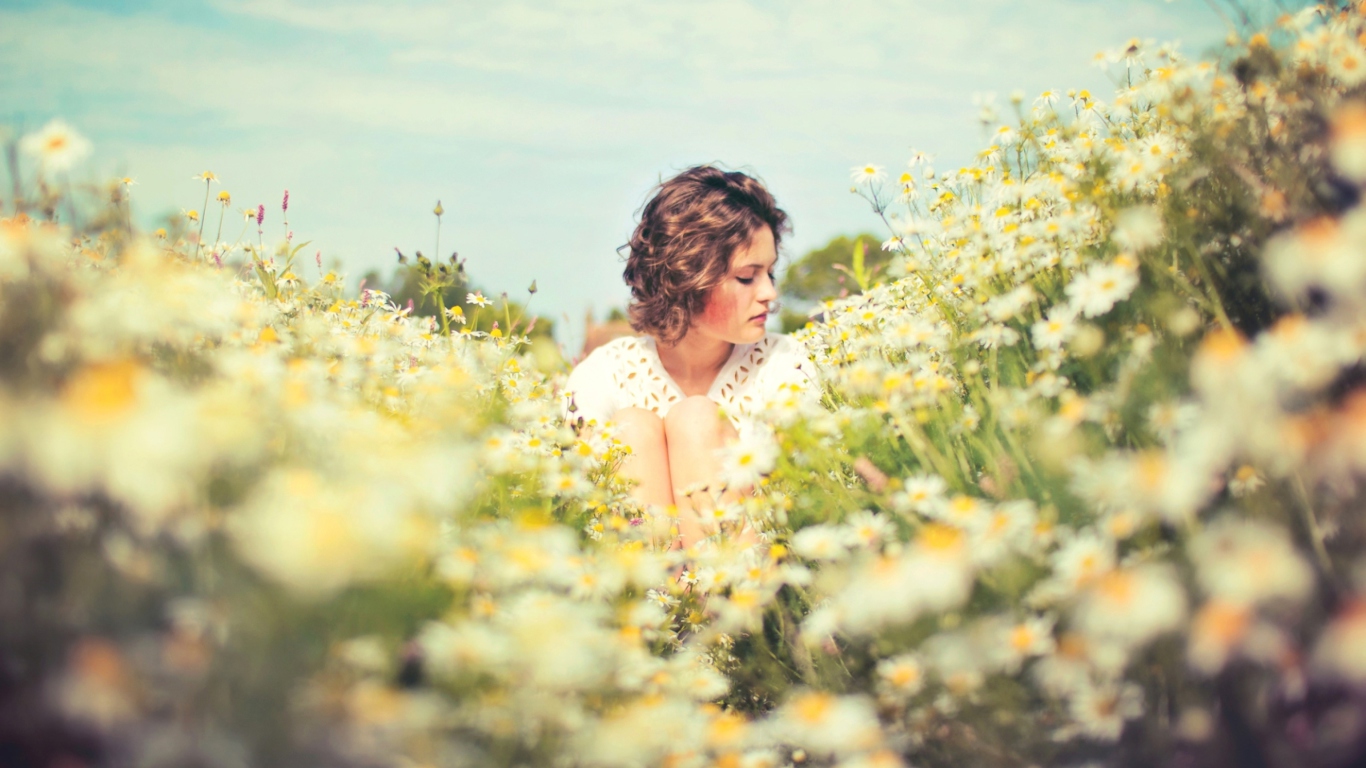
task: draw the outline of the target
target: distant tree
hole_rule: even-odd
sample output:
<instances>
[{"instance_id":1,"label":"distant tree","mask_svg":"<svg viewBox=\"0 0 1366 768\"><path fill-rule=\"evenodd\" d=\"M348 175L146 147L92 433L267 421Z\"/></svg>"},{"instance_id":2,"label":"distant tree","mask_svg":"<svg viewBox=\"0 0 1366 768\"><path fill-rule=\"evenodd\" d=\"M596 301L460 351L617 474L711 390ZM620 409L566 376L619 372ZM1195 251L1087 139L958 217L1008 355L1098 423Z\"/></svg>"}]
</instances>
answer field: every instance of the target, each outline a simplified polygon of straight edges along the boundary
<instances>
[{"instance_id":1,"label":"distant tree","mask_svg":"<svg viewBox=\"0 0 1366 768\"><path fill-rule=\"evenodd\" d=\"M790 332L803 326L807 321L807 312L816 304L825 299L844 296L860 289L848 271L853 263L857 244L861 241L864 249L863 263L866 271L876 275L886 268L892 254L881 249L882 238L870 233L863 233L850 236L838 236L819 248L809 251L791 264L786 270L780 282L780 291L787 306L779 313L783 332Z\"/></svg>"}]
</instances>

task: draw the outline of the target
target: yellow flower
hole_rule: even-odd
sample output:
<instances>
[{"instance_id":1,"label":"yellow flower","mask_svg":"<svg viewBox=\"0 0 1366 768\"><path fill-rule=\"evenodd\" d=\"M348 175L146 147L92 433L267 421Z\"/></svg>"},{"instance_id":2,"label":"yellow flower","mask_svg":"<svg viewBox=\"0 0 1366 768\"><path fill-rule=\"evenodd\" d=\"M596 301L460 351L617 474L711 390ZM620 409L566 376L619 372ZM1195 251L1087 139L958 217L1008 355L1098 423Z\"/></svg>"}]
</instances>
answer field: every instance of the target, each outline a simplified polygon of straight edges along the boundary
<instances>
[{"instance_id":1,"label":"yellow flower","mask_svg":"<svg viewBox=\"0 0 1366 768\"><path fill-rule=\"evenodd\" d=\"M101 423L108 421L129 411L136 401L141 369L133 361L123 360L113 362L91 364L74 374L63 389L62 398L67 405L85 421Z\"/></svg>"}]
</instances>

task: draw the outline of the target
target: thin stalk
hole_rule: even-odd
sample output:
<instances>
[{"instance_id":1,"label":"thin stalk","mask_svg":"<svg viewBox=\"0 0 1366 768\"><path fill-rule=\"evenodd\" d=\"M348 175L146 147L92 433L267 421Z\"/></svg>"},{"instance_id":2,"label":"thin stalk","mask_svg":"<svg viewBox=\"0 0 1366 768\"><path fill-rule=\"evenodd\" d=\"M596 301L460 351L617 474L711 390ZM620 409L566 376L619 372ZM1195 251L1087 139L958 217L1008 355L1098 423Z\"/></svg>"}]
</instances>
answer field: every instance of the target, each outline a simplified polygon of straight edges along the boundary
<instances>
[{"instance_id":1,"label":"thin stalk","mask_svg":"<svg viewBox=\"0 0 1366 768\"><path fill-rule=\"evenodd\" d=\"M436 290L436 296L441 324L441 331L443 336L449 336L449 321L444 300L444 290Z\"/></svg>"},{"instance_id":2,"label":"thin stalk","mask_svg":"<svg viewBox=\"0 0 1366 768\"><path fill-rule=\"evenodd\" d=\"M26 206L23 200L19 171L17 145L13 140L6 144L6 158L8 170L11 180L13 200L16 214L23 212Z\"/></svg>"},{"instance_id":3,"label":"thin stalk","mask_svg":"<svg viewBox=\"0 0 1366 768\"><path fill-rule=\"evenodd\" d=\"M1297 511L1305 527L1317 562L1323 572L1323 576L1331 582L1335 582L1333 566L1324 543L1324 534L1315 517L1312 506L1312 502L1300 476L1297 474L1292 476L1292 484L1299 504L1295 505Z\"/></svg>"},{"instance_id":4,"label":"thin stalk","mask_svg":"<svg viewBox=\"0 0 1366 768\"><path fill-rule=\"evenodd\" d=\"M234 250L239 246L249 227L249 220L244 222L243 228L239 233L233 245L228 249L229 251ZM249 245L245 248L249 249Z\"/></svg>"},{"instance_id":5,"label":"thin stalk","mask_svg":"<svg viewBox=\"0 0 1366 768\"><path fill-rule=\"evenodd\" d=\"M215 237L215 248L216 250L217 243L221 241L221 234L227 206L227 203L220 206L220 220L217 229L217 233Z\"/></svg>"},{"instance_id":6,"label":"thin stalk","mask_svg":"<svg viewBox=\"0 0 1366 768\"><path fill-rule=\"evenodd\" d=\"M74 188L70 181L70 176L67 174L63 174L63 180L65 188L65 197L68 213L70 220L69 224L74 232L77 227L77 212L74 199Z\"/></svg>"},{"instance_id":7,"label":"thin stalk","mask_svg":"<svg viewBox=\"0 0 1366 768\"><path fill-rule=\"evenodd\" d=\"M1234 325L1228 316L1223 305L1222 300L1217 291L1213 289L1216 284L1209 270L1209 266L1204 259L1196 258L1194 262L1202 277L1206 286L1211 289L1207 292L1203 292L1206 297L1206 301L1210 304L1221 324L1226 329L1235 329Z\"/></svg>"},{"instance_id":8,"label":"thin stalk","mask_svg":"<svg viewBox=\"0 0 1366 768\"><path fill-rule=\"evenodd\" d=\"M1027 452L1023 450L1018 441L1012 433L998 424L996 430L1003 440L1007 448L1006 454L1017 462L1022 476L1026 473L1033 478L1035 486L1043 493L1047 500L1052 501L1051 491L1047 488L1042 476L1035 467Z\"/></svg>"},{"instance_id":9,"label":"thin stalk","mask_svg":"<svg viewBox=\"0 0 1366 768\"><path fill-rule=\"evenodd\" d=\"M196 251L196 258L198 258L202 249L202 236L210 193L211 179L205 179L206 188L204 202L200 209L199 224L199 228L197 236Z\"/></svg>"},{"instance_id":10,"label":"thin stalk","mask_svg":"<svg viewBox=\"0 0 1366 768\"><path fill-rule=\"evenodd\" d=\"M901 414L893 413L891 417L909 446L923 465L932 467L946 479L955 474L955 467L946 460L916 427L906 421Z\"/></svg>"}]
</instances>

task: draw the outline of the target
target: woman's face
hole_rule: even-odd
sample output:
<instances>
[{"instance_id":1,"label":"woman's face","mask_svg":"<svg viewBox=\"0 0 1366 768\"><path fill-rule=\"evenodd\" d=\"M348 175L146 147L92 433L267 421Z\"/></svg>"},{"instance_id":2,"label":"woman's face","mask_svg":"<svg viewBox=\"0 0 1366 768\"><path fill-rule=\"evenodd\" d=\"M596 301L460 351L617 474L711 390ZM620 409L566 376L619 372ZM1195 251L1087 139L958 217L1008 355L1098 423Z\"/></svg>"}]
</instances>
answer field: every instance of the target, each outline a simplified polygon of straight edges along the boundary
<instances>
[{"instance_id":1,"label":"woman's face","mask_svg":"<svg viewBox=\"0 0 1366 768\"><path fill-rule=\"evenodd\" d=\"M764 337L768 306L778 296L773 277L777 256L774 234L768 226L760 226L747 246L738 249L732 254L729 272L720 284L713 288L701 314L694 317L692 330L736 344L754 343Z\"/></svg>"}]
</instances>

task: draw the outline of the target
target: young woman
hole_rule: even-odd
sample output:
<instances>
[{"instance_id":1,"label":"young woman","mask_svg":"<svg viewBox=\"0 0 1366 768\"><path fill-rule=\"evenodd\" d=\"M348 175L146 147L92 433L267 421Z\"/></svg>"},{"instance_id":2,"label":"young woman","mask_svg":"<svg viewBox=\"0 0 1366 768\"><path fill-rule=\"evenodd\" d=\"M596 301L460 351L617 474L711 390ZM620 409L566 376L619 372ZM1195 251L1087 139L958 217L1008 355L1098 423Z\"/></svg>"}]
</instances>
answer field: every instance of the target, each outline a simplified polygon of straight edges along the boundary
<instances>
[{"instance_id":1,"label":"young woman","mask_svg":"<svg viewBox=\"0 0 1366 768\"><path fill-rule=\"evenodd\" d=\"M678 512L679 545L686 547L716 532L699 518L698 506L708 499L684 490L715 483L722 467L718 451L757 427L748 414L782 393L783 385L795 385L804 397L819 397L805 349L787 335L768 333L764 326L778 299L773 276L782 235L789 229L787 217L761 182L744 174L701 165L687 170L656 187L630 240L624 277L633 297L627 312L632 328L643 335L616 339L593 351L573 369L566 386L566 416L591 428L611 421L632 450L619 471L636 482L634 497L656 510L674 505ZM719 501L728 503L751 489L728 489Z\"/></svg>"}]
</instances>

